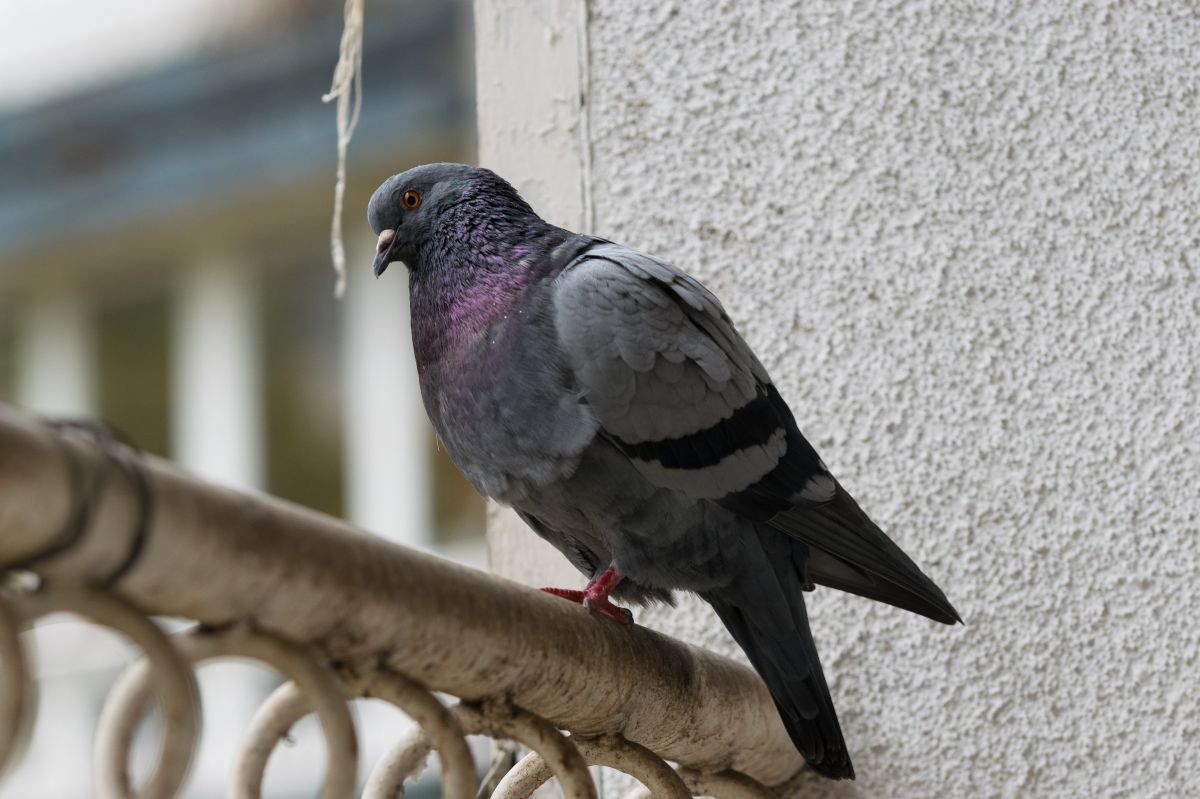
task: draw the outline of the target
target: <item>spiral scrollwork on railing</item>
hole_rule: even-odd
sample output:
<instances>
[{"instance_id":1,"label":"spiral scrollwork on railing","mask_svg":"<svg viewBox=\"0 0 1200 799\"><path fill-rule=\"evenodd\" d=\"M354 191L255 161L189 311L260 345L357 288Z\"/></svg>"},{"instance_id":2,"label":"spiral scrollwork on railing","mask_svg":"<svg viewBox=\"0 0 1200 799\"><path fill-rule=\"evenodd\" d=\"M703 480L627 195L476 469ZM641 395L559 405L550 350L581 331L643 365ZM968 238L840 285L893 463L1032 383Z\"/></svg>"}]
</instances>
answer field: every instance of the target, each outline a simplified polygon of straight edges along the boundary
<instances>
[{"instance_id":1,"label":"spiral scrollwork on railing","mask_svg":"<svg viewBox=\"0 0 1200 799\"><path fill-rule=\"evenodd\" d=\"M480 735L514 741L532 751L503 777L493 795L498 799L525 799L552 778L557 778L566 799L597 799L588 765L610 767L634 777L655 799L685 799L696 793L726 799L764 799L773 795L757 782L739 773L702 773L685 769L678 772L650 750L613 734L591 738L565 735L543 719L500 699L446 707L435 695L410 678L377 665L328 667L311 651L243 624L219 630L193 629L167 637L150 619L114 595L92 589L43 586L32 593L8 594L0 606L0 758L10 758L21 740L32 700L28 664L18 637L19 629L52 612L70 612L125 635L146 655L127 669L112 687L100 719L96 741L97 788L103 799L163 799L178 795L195 751L199 729L199 697L192 669L206 661L224 657L249 658L271 666L290 679L265 699L250 723L233 773L230 796L236 799L258 799L269 756L299 719L316 711L328 748L328 768L319 795L322 799L352 797L357 773L357 739L346 702L367 697L389 702L415 722L373 770L363 791L362 799L391 799L403 793L403 782L420 774L432 750L439 752L445 799L474 799L479 779L465 736ZM132 787L128 767L135 731L152 698L163 705L164 741L156 768L141 790Z\"/></svg>"},{"instance_id":2,"label":"spiral scrollwork on railing","mask_svg":"<svg viewBox=\"0 0 1200 799\"><path fill-rule=\"evenodd\" d=\"M424 746L427 754L430 747L438 752L442 768L444 799L473 799L476 793L477 778L471 753L466 742L466 732L455 713L419 684L401 674L377 668L354 674L347 673L345 686L348 696L376 698L390 703L413 719L416 746ZM420 771L415 767L424 762L423 756L406 770L398 768L406 763L385 758L373 771L363 795L364 799L385 797L389 799L402 789L403 781ZM386 762L395 763L390 774L380 768Z\"/></svg>"},{"instance_id":3,"label":"spiral scrollwork on railing","mask_svg":"<svg viewBox=\"0 0 1200 799\"><path fill-rule=\"evenodd\" d=\"M604 736L600 738L589 739L572 736L571 740L588 764L607 767L626 773L642 784L652 796L658 799L687 799L692 796L679 776L667 763L646 749L617 736ZM532 752L513 768L499 785L496 792L497 799L527 799L551 777L552 773L540 753Z\"/></svg>"},{"instance_id":4,"label":"spiral scrollwork on railing","mask_svg":"<svg viewBox=\"0 0 1200 799\"><path fill-rule=\"evenodd\" d=\"M47 584L32 592L13 595L8 598L22 623L28 627L38 618L57 612L67 612L85 617L91 622L124 635L146 656L144 671L148 676L148 690L158 698L162 709L164 734L158 763L142 791L135 793L129 785L127 759L118 763L102 757L97 758L97 788L102 796L122 799L135 796L148 799L176 796L191 763L200 729L199 694L193 673L187 662L153 621L114 595L82 586L58 586ZM129 751L138 719L126 725L105 725L103 716L97 736L97 752Z\"/></svg>"}]
</instances>

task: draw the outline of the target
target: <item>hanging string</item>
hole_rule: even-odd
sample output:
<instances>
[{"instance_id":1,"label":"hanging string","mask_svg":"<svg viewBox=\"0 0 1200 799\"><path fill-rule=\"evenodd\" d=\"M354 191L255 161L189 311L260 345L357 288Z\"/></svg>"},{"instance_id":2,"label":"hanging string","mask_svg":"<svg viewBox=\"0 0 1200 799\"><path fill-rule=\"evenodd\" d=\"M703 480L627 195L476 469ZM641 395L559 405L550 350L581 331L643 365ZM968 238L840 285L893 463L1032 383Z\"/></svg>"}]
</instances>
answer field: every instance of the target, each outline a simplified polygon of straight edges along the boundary
<instances>
[{"instance_id":1,"label":"hanging string","mask_svg":"<svg viewBox=\"0 0 1200 799\"><path fill-rule=\"evenodd\" d=\"M333 265L337 278L334 296L341 298L345 292L347 273L342 221L346 178L346 161L347 149L360 115L362 98L362 74L363 0L346 0L344 7L344 27L339 50L339 59L336 65L330 91L321 98L326 103L336 99L337 149L337 169L330 239Z\"/></svg>"}]
</instances>

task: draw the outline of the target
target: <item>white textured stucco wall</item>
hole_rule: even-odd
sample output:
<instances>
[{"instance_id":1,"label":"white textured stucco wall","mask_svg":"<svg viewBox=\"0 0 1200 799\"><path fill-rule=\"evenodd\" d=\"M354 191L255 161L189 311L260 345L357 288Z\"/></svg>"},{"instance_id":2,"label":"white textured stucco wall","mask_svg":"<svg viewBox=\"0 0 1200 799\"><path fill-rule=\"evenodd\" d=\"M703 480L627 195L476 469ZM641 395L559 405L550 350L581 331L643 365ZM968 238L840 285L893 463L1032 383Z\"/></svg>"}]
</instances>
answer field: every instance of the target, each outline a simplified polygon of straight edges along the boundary
<instances>
[{"instance_id":1,"label":"white textured stucco wall","mask_svg":"<svg viewBox=\"0 0 1200 799\"><path fill-rule=\"evenodd\" d=\"M1200 257L1200 16L1192 2L928 3L590 0L580 87L588 100L582 125L530 116L530 130L583 136L577 179L590 193L596 232L680 263L713 287L771 370L810 439L860 502L944 587L968 623L952 630L871 602L820 591L810 601L816 635L860 777L855 785L804 781L803 797L1166 797L1200 795ZM731 653L736 650L706 608L643 612L638 620ZM512 177L519 183L538 172L538 137L507 137ZM544 25L546 47L559 46L552 30L573 18L562 2ZM491 90L537 94L537 83ZM477 8L499 15L497 0L477 0Z\"/></svg>"},{"instance_id":2,"label":"white textured stucco wall","mask_svg":"<svg viewBox=\"0 0 1200 799\"><path fill-rule=\"evenodd\" d=\"M954 630L854 598L819 592L810 602L816 635L860 776L856 786L805 785L803 797L1200 796L1200 123L1200 13L1192 2L891 3L746 0L647 3L636 0L592 0L589 30L593 201L596 232L666 256L698 275L718 293L789 399L806 433L849 489L946 590L968 623ZM730 646L710 614L656 613L657 625L721 648Z\"/></svg>"}]
</instances>

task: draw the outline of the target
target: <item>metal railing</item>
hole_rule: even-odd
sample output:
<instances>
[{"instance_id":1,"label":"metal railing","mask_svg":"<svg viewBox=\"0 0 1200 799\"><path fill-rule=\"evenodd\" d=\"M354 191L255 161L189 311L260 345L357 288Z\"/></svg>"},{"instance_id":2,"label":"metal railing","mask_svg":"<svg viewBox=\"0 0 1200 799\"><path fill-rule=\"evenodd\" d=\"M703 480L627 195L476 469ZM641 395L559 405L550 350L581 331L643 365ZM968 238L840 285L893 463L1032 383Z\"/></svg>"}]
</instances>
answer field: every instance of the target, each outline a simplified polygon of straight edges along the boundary
<instances>
[{"instance_id":1,"label":"metal railing","mask_svg":"<svg viewBox=\"0 0 1200 799\"><path fill-rule=\"evenodd\" d=\"M102 797L174 797L189 769L199 734L199 698L193 668L199 661L230 656L252 658L275 668L290 680L268 697L249 726L229 791L233 797L257 797L269 755L298 718L315 712L326 737L328 761L321 797L350 797L356 789L357 743L347 701L368 695L394 704L417 723L372 770L363 797L398 796L433 748L440 756L445 797L473 799L479 782L463 736L479 734L515 741L531 750L497 785L495 797L526 797L553 776L570 799L596 796L588 763L628 772L655 796L764 797L803 766L761 682L752 670L644 628L612 624L538 591L367 535L335 519L279 500L211 485L86 430L43 422L0 407L0 679L0 774L31 724L34 690L19 632L49 612L68 611L127 636L146 656L122 675L109 694L96 735L96 788ZM156 696L165 722L158 763L146 782L135 789L129 775L130 750L143 708ZM151 616L191 618L199 624L169 637ZM460 698L448 708L431 691Z\"/></svg>"}]
</instances>

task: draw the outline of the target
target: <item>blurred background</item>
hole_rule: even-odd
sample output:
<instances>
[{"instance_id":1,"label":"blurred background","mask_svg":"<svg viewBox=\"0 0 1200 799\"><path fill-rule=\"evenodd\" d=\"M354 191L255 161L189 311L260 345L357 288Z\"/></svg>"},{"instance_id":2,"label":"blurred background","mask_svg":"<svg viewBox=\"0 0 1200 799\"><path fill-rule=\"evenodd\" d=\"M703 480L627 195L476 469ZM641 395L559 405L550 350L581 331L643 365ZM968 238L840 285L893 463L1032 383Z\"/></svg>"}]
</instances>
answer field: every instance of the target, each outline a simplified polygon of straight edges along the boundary
<instances>
[{"instance_id":1,"label":"blurred background","mask_svg":"<svg viewBox=\"0 0 1200 799\"><path fill-rule=\"evenodd\" d=\"M277 495L343 518L376 533L476 565L484 561L484 505L439 451L420 404L412 362L403 271L369 278L375 239L365 223L365 202L382 179L419 162L474 160L473 76L470 5L458 0L367 2L364 50L364 107L349 153L345 221L351 273L346 298L335 300L328 239L336 162L334 109L319 99L329 88L342 28L341 4L327 0L133 0L102 4L79 0L0 3L0 400L49 415L100 416L137 445L208 479ZM37 631L42 707L30 753L0 789L3 797L84 797L92 795L89 752L96 718L115 674L134 656L114 636L66 619L53 618ZM274 674L237 663L202 668L206 736L187 796L222 796L239 738L252 711L278 681ZM269 796L308 796L324 764L320 735L302 724L293 746L274 757L268 775ZM393 710L359 702L365 764L372 764L406 721ZM152 736L145 736L144 761L154 756Z\"/></svg>"}]
</instances>

